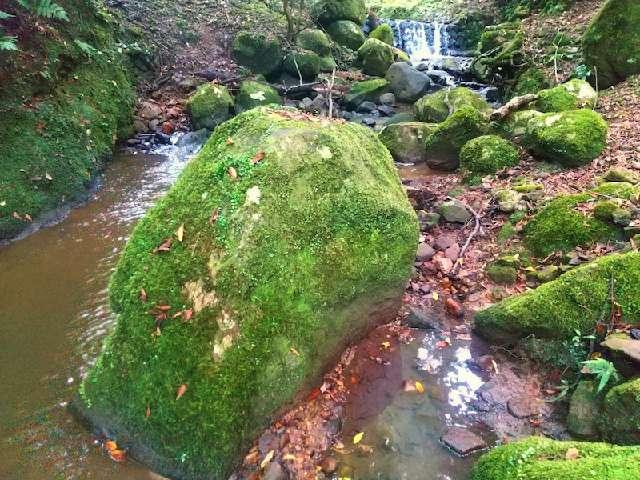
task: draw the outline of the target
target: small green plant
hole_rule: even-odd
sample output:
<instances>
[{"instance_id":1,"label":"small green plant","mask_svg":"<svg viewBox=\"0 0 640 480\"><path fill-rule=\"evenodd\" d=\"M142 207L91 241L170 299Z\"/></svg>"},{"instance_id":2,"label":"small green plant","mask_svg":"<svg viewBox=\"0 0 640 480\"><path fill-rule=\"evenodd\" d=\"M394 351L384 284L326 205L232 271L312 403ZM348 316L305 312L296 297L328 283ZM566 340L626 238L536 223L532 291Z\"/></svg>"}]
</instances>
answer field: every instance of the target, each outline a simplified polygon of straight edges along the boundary
<instances>
[{"instance_id":1,"label":"small green plant","mask_svg":"<svg viewBox=\"0 0 640 480\"><path fill-rule=\"evenodd\" d=\"M61 6L51 0L17 0L17 3L25 9L38 16L49 19L69 21L69 20L66 10Z\"/></svg>"},{"instance_id":2,"label":"small green plant","mask_svg":"<svg viewBox=\"0 0 640 480\"><path fill-rule=\"evenodd\" d=\"M14 51L18 50L16 43L16 37L8 36L3 34L1 27L0 30L0 51ZM6 20L15 16L1 10L0 11L0 20Z\"/></svg>"},{"instance_id":3,"label":"small green plant","mask_svg":"<svg viewBox=\"0 0 640 480\"><path fill-rule=\"evenodd\" d=\"M597 393L601 393L611 380L615 384L620 381L620 377L613 363L602 358L599 358L582 362L583 367L581 372L583 373L595 375L598 380Z\"/></svg>"},{"instance_id":4,"label":"small green plant","mask_svg":"<svg viewBox=\"0 0 640 480\"><path fill-rule=\"evenodd\" d=\"M574 71L574 75L573 76L580 79L585 80L590 77L592 72L591 71L587 65L581 64L576 67Z\"/></svg>"}]
</instances>

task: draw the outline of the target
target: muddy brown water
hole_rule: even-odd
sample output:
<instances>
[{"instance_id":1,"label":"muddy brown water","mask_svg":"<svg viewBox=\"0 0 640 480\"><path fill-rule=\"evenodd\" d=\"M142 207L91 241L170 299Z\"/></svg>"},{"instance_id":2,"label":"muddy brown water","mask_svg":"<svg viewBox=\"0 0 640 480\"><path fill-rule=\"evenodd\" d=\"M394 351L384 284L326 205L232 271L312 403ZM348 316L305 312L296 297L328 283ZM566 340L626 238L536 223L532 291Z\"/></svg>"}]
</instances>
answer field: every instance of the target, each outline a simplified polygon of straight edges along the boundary
<instances>
[{"instance_id":1,"label":"muddy brown water","mask_svg":"<svg viewBox=\"0 0 640 480\"><path fill-rule=\"evenodd\" d=\"M0 382L2 394L0 404L0 480L82 479L149 480L161 478L134 462L116 464L105 456L96 440L66 411L67 403L73 396L81 379L96 358L104 338L113 326L115 320L108 310L107 282L134 224L176 179L187 160L173 150L170 155L138 155L119 153L107 167L102 180L103 185L85 205L72 210L65 220L0 249ZM368 379L365 395L377 401L361 403L376 408L360 409L349 406L350 417L345 424L345 435L357 430L367 432L366 442L376 446L373 455L346 454L341 460L354 479L413 478L463 480L468 475L471 459L456 459L437 442L443 429L458 422L467 401L483 381L463 366L470 354L469 345L459 345L445 352L436 352L434 336L428 336L398 350L398 364L391 377L384 380ZM407 395L399 386L403 378L420 378L426 385L428 394L423 396ZM403 177L423 177L431 175L426 169L405 167L400 169Z\"/></svg>"}]
</instances>

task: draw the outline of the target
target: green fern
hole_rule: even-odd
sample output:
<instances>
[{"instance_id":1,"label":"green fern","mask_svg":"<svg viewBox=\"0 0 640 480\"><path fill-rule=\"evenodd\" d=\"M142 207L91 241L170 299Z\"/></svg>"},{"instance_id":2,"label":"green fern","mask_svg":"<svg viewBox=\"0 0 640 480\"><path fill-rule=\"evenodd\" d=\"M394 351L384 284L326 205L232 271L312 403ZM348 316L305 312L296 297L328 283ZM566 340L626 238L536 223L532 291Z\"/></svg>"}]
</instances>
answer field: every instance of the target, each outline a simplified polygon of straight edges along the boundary
<instances>
[{"instance_id":1,"label":"green fern","mask_svg":"<svg viewBox=\"0 0 640 480\"><path fill-rule=\"evenodd\" d=\"M0 10L0 20L3 20L8 19L14 17L14 15L8 13Z\"/></svg>"},{"instance_id":2,"label":"green fern","mask_svg":"<svg viewBox=\"0 0 640 480\"><path fill-rule=\"evenodd\" d=\"M620 382L620 377L613 363L602 358L582 362L583 368L581 372L595 375L599 382L597 388L597 392L600 393L607 385L612 380L614 384Z\"/></svg>"},{"instance_id":3,"label":"green fern","mask_svg":"<svg viewBox=\"0 0 640 480\"><path fill-rule=\"evenodd\" d=\"M45 18L68 21L69 19L66 10L58 4L50 0L17 0L18 4L32 13Z\"/></svg>"},{"instance_id":4,"label":"green fern","mask_svg":"<svg viewBox=\"0 0 640 480\"><path fill-rule=\"evenodd\" d=\"M12 37L3 35L0 35L0 51L17 51L18 49L16 42L16 37Z\"/></svg>"},{"instance_id":5,"label":"green fern","mask_svg":"<svg viewBox=\"0 0 640 480\"><path fill-rule=\"evenodd\" d=\"M80 51L89 57L93 57L97 52L98 54L98 50L91 45L78 39L75 39L74 42Z\"/></svg>"}]
</instances>

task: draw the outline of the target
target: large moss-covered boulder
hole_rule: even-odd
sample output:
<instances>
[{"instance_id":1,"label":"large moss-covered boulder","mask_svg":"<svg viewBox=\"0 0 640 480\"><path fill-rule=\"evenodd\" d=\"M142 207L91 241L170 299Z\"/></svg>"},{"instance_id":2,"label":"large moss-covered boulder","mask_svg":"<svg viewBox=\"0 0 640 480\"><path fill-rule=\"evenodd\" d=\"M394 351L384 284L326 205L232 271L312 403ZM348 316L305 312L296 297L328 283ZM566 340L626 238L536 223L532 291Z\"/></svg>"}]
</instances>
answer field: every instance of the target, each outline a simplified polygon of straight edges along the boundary
<instances>
[{"instance_id":1,"label":"large moss-covered boulder","mask_svg":"<svg viewBox=\"0 0 640 480\"><path fill-rule=\"evenodd\" d=\"M384 42L392 46L394 45L394 33L391 27L387 24L383 23L374 29L369 35L370 38L374 38Z\"/></svg>"},{"instance_id":2,"label":"large moss-covered boulder","mask_svg":"<svg viewBox=\"0 0 640 480\"><path fill-rule=\"evenodd\" d=\"M312 51L308 50L290 51L286 56L284 60L283 67L286 72L296 77L300 76L304 79L310 80L315 78L320 73L321 61L319 55Z\"/></svg>"},{"instance_id":3,"label":"large moss-covered boulder","mask_svg":"<svg viewBox=\"0 0 640 480\"><path fill-rule=\"evenodd\" d=\"M536 289L507 299L476 314L475 319L475 328L478 333L495 343L517 343L520 339L533 335L539 338L569 340L575 335L576 330L582 332L592 332L602 316L603 308L610 303L610 285L613 278L615 298L620 304L626 318L637 318L640 314L640 253L630 253L609 255L569 271L553 281L543 284Z\"/></svg>"},{"instance_id":4,"label":"large moss-covered boulder","mask_svg":"<svg viewBox=\"0 0 640 480\"><path fill-rule=\"evenodd\" d=\"M457 169L460 163L459 159L460 151L465 144L474 138L487 134L489 130L489 125L487 117L471 106L463 106L450 115L444 122L440 123L433 133L427 137L425 144L427 153L427 163L431 168L450 171Z\"/></svg>"},{"instance_id":5,"label":"large moss-covered boulder","mask_svg":"<svg viewBox=\"0 0 640 480\"><path fill-rule=\"evenodd\" d=\"M347 20L341 20L331 24L327 27L327 31L335 42L354 51L359 49L364 44L366 37L359 25Z\"/></svg>"},{"instance_id":6,"label":"large moss-covered boulder","mask_svg":"<svg viewBox=\"0 0 640 480\"><path fill-rule=\"evenodd\" d=\"M594 438L597 434L597 421L599 416L601 399L597 389L597 385L594 381L586 380L582 380L578 384L571 397L567 419L567 428L571 434L581 438Z\"/></svg>"},{"instance_id":7,"label":"large moss-covered boulder","mask_svg":"<svg viewBox=\"0 0 640 480\"><path fill-rule=\"evenodd\" d=\"M426 95L417 101L414 105L414 112L417 119L424 122L433 122L437 123L442 122L452 113L464 106L469 106L474 108L480 112L488 114L491 110L490 105L479 95L466 87L457 87L452 89L446 88L431 94Z\"/></svg>"},{"instance_id":8,"label":"large moss-covered boulder","mask_svg":"<svg viewBox=\"0 0 640 480\"><path fill-rule=\"evenodd\" d=\"M200 86L192 96L188 100L186 104L193 126L196 130L204 128L212 129L229 118L231 109L234 104L234 100L228 91L226 87L213 83L209 83Z\"/></svg>"},{"instance_id":9,"label":"large moss-covered boulder","mask_svg":"<svg viewBox=\"0 0 640 480\"><path fill-rule=\"evenodd\" d=\"M394 52L391 46L379 40L373 38L369 38L365 42L358 50L358 58L364 73L374 76L384 77L394 60Z\"/></svg>"},{"instance_id":10,"label":"large moss-covered boulder","mask_svg":"<svg viewBox=\"0 0 640 480\"><path fill-rule=\"evenodd\" d=\"M599 218L595 213L588 213L594 205L594 195L587 193L556 197L548 202L525 226L523 231L524 241L527 247L536 255L543 257L557 251L567 252L578 246L588 246L596 242L614 239L619 233L618 229Z\"/></svg>"},{"instance_id":11,"label":"large moss-covered boulder","mask_svg":"<svg viewBox=\"0 0 640 480\"><path fill-rule=\"evenodd\" d=\"M86 416L160 473L171 478L227 479L259 432L265 428L276 413L317 383L350 341L358 338L376 323L394 318L415 256L418 232L416 216L406 197L391 158L374 133L361 126L328 121L299 119L295 112L260 107L244 113L218 128L197 158L189 164L170 192L137 224L110 282L110 299L118 321L97 362L80 389L81 404Z\"/></svg>"},{"instance_id":12,"label":"large moss-covered boulder","mask_svg":"<svg viewBox=\"0 0 640 480\"><path fill-rule=\"evenodd\" d=\"M256 107L273 104L282 104L282 99L276 90L269 85L255 81L243 81L240 86L235 98L235 110L238 114Z\"/></svg>"},{"instance_id":13,"label":"large moss-covered boulder","mask_svg":"<svg viewBox=\"0 0 640 480\"><path fill-rule=\"evenodd\" d=\"M327 35L324 31L317 29L306 29L299 33L296 38L296 44L303 49L312 51L321 56L328 56L331 52L331 42Z\"/></svg>"},{"instance_id":14,"label":"large moss-covered boulder","mask_svg":"<svg viewBox=\"0 0 640 480\"><path fill-rule=\"evenodd\" d=\"M587 65L597 67L598 82L601 87L607 87L615 84L634 74L640 73L640 22L640 3L635 0L607 0L586 31L583 37L583 50Z\"/></svg>"},{"instance_id":15,"label":"large moss-covered boulder","mask_svg":"<svg viewBox=\"0 0 640 480\"><path fill-rule=\"evenodd\" d=\"M597 93L589 83L583 80L577 79L573 79L564 84L538 92L538 99L535 103L535 108L542 112L558 112L583 108L595 108L598 96Z\"/></svg>"},{"instance_id":16,"label":"large moss-covered boulder","mask_svg":"<svg viewBox=\"0 0 640 480\"><path fill-rule=\"evenodd\" d=\"M377 102L380 96L389 91L389 82L385 79L381 78L377 78L354 83L345 96L345 101L347 108L356 109L365 101Z\"/></svg>"},{"instance_id":17,"label":"large moss-covered boulder","mask_svg":"<svg viewBox=\"0 0 640 480\"><path fill-rule=\"evenodd\" d=\"M552 479L573 480L640 480L637 466L640 461L640 448L614 446L603 443L579 442L560 442L541 437L531 437L527 439L497 447L479 459L472 471L471 480L548 480Z\"/></svg>"},{"instance_id":18,"label":"large moss-covered boulder","mask_svg":"<svg viewBox=\"0 0 640 480\"><path fill-rule=\"evenodd\" d=\"M478 47L479 55L472 65L471 70L480 81L488 83L498 78L502 80L517 77L521 65L525 64L522 48L524 39L524 35L521 26L518 22L512 22L486 27L481 36Z\"/></svg>"},{"instance_id":19,"label":"large moss-covered boulder","mask_svg":"<svg viewBox=\"0 0 640 480\"><path fill-rule=\"evenodd\" d=\"M499 170L517 165L519 161L519 153L517 147L509 141L495 135L484 135L471 140L464 145L460 153L460 166L467 176L472 177L479 177L495 173Z\"/></svg>"},{"instance_id":20,"label":"large moss-covered boulder","mask_svg":"<svg viewBox=\"0 0 640 480\"><path fill-rule=\"evenodd\" d=\"M617 444L630 445L640 445L640 378L633 380L614 387L608 392L604 400L600 415L598 418L598 423L600 431L604 439Z\"/></svg>"},{"instance_id":21,"label":"large moss-covered boulder","mask_svg":"<svg viewBox=\"0 0 640 480\"><path fill-rule=\"evenodd\" d=\"M525 145L532 151L533 155L540 159L558 163L567 167L574 167L587 164L599 156L603 151L606 145L608 125L600 114L588 109L581 109L555 113L549 113L532 118L528 123L524 140Z\"/></svg>"},{"instance_id":22,"label":"large moss-covered boulder","mask_svg":"<svg viewBox=\"0 0 640 480\"><path fill-rule=\"evenodd\" d=\"M364 0L318 0L314 6L314 13L319 23L326 26L331 24L336 21L343 20L348 20L358 24L362 24L366 16L367 10Z\"/></svg>"},{"instance_id":23,"label":"large moss-covered boulder","mask_svg":"<svg viewBox=\"0 0 640 480\"><path fill-rule=\"evenodd\" d=\"M437 124L430 124L419 122L402 122L388 125L379 133L379 137L382 142L390 152L392 156L397 162L406 163L424 163L427 159L425 144L426 138L437 128Z\"/></svg>"},{"instance_id":24,"label":"large moss-covered boulder","mask_svg":"<svg viewBox=\"0 0 640 480\"><path fill-rule=\"evenodd\" d=\"M403 102L411 103L422 97L432 84L430 77L424 73L419 71L409 64L405 62L396 62L391 65L388 70L385 77L389 82L392 91L395 95L397 99Z\"/></svg>"},{"instance_id":25,"label":"large moss-covered boulder","mask_svg":"<svg viewBox=\"0 0 640 480\"><path fill-rule=\"evenodd\" d=\"M232 56L237 63L248 68L255 73L267 75L273 74L280 70L284 54L281 44L277 39L253 32L245 31L240 31L235 38L232 47Z\"/></svg>"},{"instance_id":26,"label":"large moss-covered boulder","mask_svg":"<svg viewBox=\"0 0 640 480\"><path fill-rule=\"evenodd\" d=\"M499 122L499 126L498 127L501 133L513 139L520 138L526 134L528 122L533 118L542 115L542 113L536 110L528 109L526 110L521 110L513 112Z\"/></svg>"},{"instance_id":27,"label":"large moss-covered boulder","mask_svg":"<svg viewBox=\"0 0 640 480\"><path fill-rule=\"evenodd\" d=\"M515 84L509 91L510 97L514 97L529 94L536 94L541 90L546 89L550 87L550 81L544 72L539 68L534 66L528 68L519 74L515 80Z\"/></svg>"}]
</instances>

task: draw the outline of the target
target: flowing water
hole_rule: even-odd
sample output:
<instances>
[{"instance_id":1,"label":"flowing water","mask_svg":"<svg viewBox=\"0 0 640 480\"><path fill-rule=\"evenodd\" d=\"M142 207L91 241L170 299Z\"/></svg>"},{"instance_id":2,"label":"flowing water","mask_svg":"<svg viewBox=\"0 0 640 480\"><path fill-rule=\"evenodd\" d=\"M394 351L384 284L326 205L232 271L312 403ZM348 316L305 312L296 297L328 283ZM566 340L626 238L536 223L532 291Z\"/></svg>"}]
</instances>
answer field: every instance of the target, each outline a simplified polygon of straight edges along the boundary
<instances>
[{"instance_id":1,"label":"flowing water","mask_svg":"<svg viewBox=\"0 0 640 480\"><path fill-rule=\"evenodd\" d=\"M0 383L2 391L0 406L0 478L6 480L83 479L140 480L153 478L150 472L131 463L122 469L102 455L86 430L75 423L65 408L87 368L95 358L104 337L113 325L114 318L109 311L107 297L107 281L134 223L175 180L192 150L165 146L165 154L145 155L119 154L108 165L102 179L103 187L83 206L73 210L64 221L0 249Z\"/></svg>"}]
</instances>

